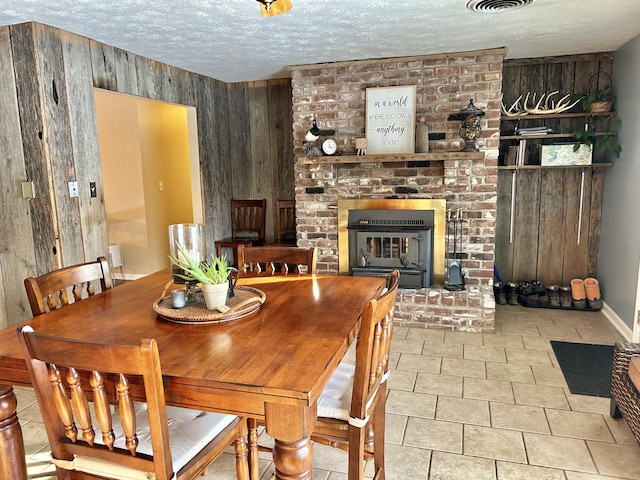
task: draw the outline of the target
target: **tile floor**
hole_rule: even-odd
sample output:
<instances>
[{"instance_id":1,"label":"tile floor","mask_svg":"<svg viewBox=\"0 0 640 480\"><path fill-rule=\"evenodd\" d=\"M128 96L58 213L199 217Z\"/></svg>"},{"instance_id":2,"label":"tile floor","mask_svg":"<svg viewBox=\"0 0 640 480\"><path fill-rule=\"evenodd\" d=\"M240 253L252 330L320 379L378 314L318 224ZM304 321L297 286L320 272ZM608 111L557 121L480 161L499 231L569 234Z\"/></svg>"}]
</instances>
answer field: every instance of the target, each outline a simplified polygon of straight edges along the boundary
<instances>
[{"instance_id":1,"label":"tile floor","mask_svg":"<svg viewBox=\"0 0 640 480\"><path fill-rule=\"evenodd\" d=\"M495 334L467 333L428 329L397 327L394 332L391 373L387 406L386 467L388 480L591 480L640 479L640 446L634 439L624 421L609 418L609 399L575 395L569 392L549 343L551 339L608 344L622 339L600 312L579 312L498 305ZM29 389L17 388L19 415L24 435L30 478L47 480L55 478L48 457L46 437L37 406ZM313 478L325 480L346 480L346 453L319 444L314 449ZM205 478L227 480L235 479L234 458L230 452L214 464ZM274 470L267 453L261 461L262 479L268 479ZM366 474L371 475L370 464Z\"/></svg>"}]
</instances>

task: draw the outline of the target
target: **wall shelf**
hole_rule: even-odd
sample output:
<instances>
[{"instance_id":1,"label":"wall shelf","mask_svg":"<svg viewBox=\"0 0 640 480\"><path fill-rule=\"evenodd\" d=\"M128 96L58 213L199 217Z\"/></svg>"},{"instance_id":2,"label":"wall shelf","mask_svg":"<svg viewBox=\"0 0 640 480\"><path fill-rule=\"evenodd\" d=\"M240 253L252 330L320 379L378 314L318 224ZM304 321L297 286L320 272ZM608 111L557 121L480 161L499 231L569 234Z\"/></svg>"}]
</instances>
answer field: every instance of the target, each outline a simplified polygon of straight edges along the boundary
<instances>
[{"instance_id":1,"label":"wall shelf","mask_svg":"<svg viewBox=\"0 0 640 480\"><path fill-rule=\"evenodd\" d=\"M612 111L610 112L590 112L568 113L544 114L532 114L508 116L503 114L501 117L501 121L535 120L553 119L574 118L583 118L591 116L611 116L616 114Z\"/></svg>"},{"instance_id":2,"label":"wall shelf","mask_svg":"<svg viewBox=\"0 0 640 480\"><path fill-rule=\"evenodd\" d=\"M574 138L573 133L556 133L558 134L548 133L550 134L530 135L509 135L501 136L500 140L508 140L531 139L557 138ZM614 135L614 132L596 132L595 136L609 136Z\"/></svg>"},{"instance_id":3,"label":"wall shelf","mask_svg":"<svg viewBox=\"0 0 640 480\"><path fill-rule=\"evenodd\" d=\"M298 156L295 161L299 164L306 164L310 165L321 164L337 164L360 163L385 162L433 161L458 160L481 160L485 157L485 152L471 152L458 151L454 152L440 152L426 153L406 154L354 155L324 156L314 157Z\"/></svg>"},{"instance_id":4,"label":"wall shelf","mask_svg":"<svg viewBox=\"0 0 640 480\"><path fill-rule=\"evenodd\" d=\"M609 120L615 116L615 111L608 112L589 112L545 114L532 114L508 116L503 114L501 117L499 166L504 167L514 167L506 163L514 163L512 148L518 148L518 154L524 153L524 166L532 167L540 163L539 158L540 154L538 149L540 145L559 143L578 143L574 135L586 128L586 123L592 124L595 129L593 159L594 164L609 162L609 157L596 150L599 139L616 135L615 131L609 131ZM553 133L532 134L521 134L517 128L523 124L528 125L546 126L551 129ZM523 163L518 160L516 154L515 163Z\"/></svg>"},{"instance_id":5,"label":"wall shelf","mask_svg":"<svg viewBox=\"0 0 640 480\"><path fill-rule=\"evenodd\" d=\"M568 165L548 166L532 165L516 166L514 165L504 166L497 167L501 170L516 170L539 169L568 169L591 168L608 168L613 166L613 163L593 163L588 165Z\"/></svg>"}]
</instances>

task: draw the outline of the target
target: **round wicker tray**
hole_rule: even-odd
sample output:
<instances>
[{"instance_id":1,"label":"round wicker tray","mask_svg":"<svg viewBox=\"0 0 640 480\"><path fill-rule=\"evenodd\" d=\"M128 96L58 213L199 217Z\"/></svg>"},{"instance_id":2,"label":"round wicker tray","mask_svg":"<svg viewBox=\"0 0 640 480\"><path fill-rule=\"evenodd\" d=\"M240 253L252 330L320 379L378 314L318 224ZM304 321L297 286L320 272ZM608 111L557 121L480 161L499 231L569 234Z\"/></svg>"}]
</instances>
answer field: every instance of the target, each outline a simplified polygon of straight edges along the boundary
<instances>
[{"instance_id":1,"label":"round wicker tray","mask_svg":"<svg viewBox=\"0 0 640 480\"><path fill-rule=\"evenodd\" d=\"M266 295L261 290L247 286L236 286L234 289L234 297L227 300L228 311L224 313L207 309L201 292L196 292L197 304L190 304L181 309L173 309L170 296L163 296L155 301L153 305L154 311L162 318L173 323L206 325L211 324L218 324L236 320L243 318L257 311L266 300Z\"/></svg>"}]
</instances>

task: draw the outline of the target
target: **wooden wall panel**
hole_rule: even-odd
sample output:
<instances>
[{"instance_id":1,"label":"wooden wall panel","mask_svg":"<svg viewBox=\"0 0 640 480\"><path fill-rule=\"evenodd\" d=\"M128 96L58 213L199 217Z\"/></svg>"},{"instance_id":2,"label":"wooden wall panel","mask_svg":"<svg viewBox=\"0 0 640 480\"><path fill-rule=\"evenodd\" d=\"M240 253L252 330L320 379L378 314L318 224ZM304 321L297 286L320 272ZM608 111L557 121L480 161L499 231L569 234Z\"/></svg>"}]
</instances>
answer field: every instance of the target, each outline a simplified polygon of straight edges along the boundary
<instances>
[{"instance_id":1,"label":"wooden wall panel","mask_svg":"<svg viewBox=\"0 0 640 480\"><path fill-rule=\"evenodd\" d=\"M499 170L498 175L497 198L497 204L501 211L496 220L496 230L495 235L496 241L496 245L501 247L495 249L495 264L501 277L505 282L514 281L513 266L513 259L514 249L511 240L511 202L513 191L512 187L516 172L512 170Z\"/></svg>"},{"instance_id":2,"label":"wooden wall panel","mask_svg":"<svg viewBox=\"0 0 640 480\"><path fill-rule=\"evenodd\" d=\"M2 197L0 204L0 225L2 229L3 241L0 250L0 327L5 327L11 324L13 319L26 317L30 311L21 280L35 272L35 254L30 219L30 205L35 199L30 200L22 198L21 182L28 179L25 169L24 155L20 129L20 119L16 95L15 73L10 42L10 27L0 27L0 156L3 170L0 176L0 190Z\"/></svg>"},{"instance_id":3,"label":"wooden wall panel","mask_svg":"<svg viewBox=\"0 0 640 480\"><path fill-rule=\"evenodd\" d=\"M561 94L565 95L576 91L575 78L575 65L572 63L556 63L556 67L558 64L561 68L560 76L557 84L551 83L548 87L559 90L559 95ZM559 119L557 123L557 131L563 132L570 131L576 123L570 119Z\"/></svg>"},{"instance_id":4,"label":"wooden wall panel","mask_svg":"<svg viewBox=\"0 0 640 480\"><path fill-rule=\"evenodd\" d=\"M40 73L42 88L44 131L48 161L51 166L51 174L57 217L59 253L59 261L69 265L84 262L84 255L82 237L79 227L81 223L79 197L70 197L69 182L77 180L73 152L73 139L71 133L68 99L68 94L62 52L62 41L58 30L44 25L35 25L39 54L37 68Z\"/></svg>"},{"instance_id":5,"label":"wooden wall panel","mask_svg":"<svg viewBox=\"0 0 640 480\"><path fill-rule=\"evenodd\" d=\"M540 224L537 259L537 274L535 278L547 285L552 285L562 276L563 268L563 256L558 254L564 250L564 213L566 207L563 194L564 180L563 170L541 170L540 195Z\"/></svg>"},{"instance_id":6,"label":"wooden wall panel","mask_svg":"<svg viewBox=\"0 0 640 480\"><path fill-rule=\"evenodd\" d=\"M589 212L589 216L588 220L589 224L587 253L588 251L587 265L585 277L596 277L598 270L599 240L601 231L601 208L603 196L603 186L605 171L600 169L591 169L591 194L590 203L592 207Z\"/></svg>"},{"instance_id":7,"label":"wooden wall panel","mask_svg":"<svg viewBox=\"0 0 640 480\"><path fill-rule=\"evenodd\" d=\"M516 192L517 200L515 210L513 272L514 278L518 281L535 279L537 271L538 237L540 219L539 215L540 199L540 170L522 170L517 172L516 181Z\"/></svg>"},{"instance_id":8,"label":"wooden wall panel","mask_svg":"<svg viewBox=\"0 0 640 480\"><path fill-rule=\"evenodd\" d=\"M98 88L117 91L118 86L117 77L115 69L116 65L115 60L115 54L114 47L94 40L89 40L91 67L93 81L93 85Z\"/></svg>"},{"instance_id":9,"label":"wooden wall panel","mask_svg":"<svg viewBox=\"0 0 640 480\"><path fill-rule=\"evenodd\" d=\"M239 199L249 199L253 197L253 185L248 179L253 177L252 153L250 129L249 98L249 85L245 83L227 85L229 114L230 135L229 139L232 146L229 159L231 166L233 178L242 179L246 181L236 181L231 187L231 197ZM230 217L226 222L226 226L230 231Z\"/></svg>"},{"instance_id":10,"label":"wooden wall panel","mask_svg":"<svg viewBox=\"0 0 640 480\"><path fill-rule=\"evenodd\" d=\"M195 86L197 75L191 72L186 72L174 67L172 67L168 70L171 77L172 88L169 93L167 101L183 105L193 106L197 105L196 87Z\"/></svg>"},{"instance_id":11,"label":"wooden wall panel","mask_svg":"<svg viewBox=\"0 0 640 480\"><path fill-rule=\"evenodd\" d=\"M222 82L213 82L201 76L197 84L199 145L201 161L203 192L205 199L205 219L207 234L207 244L211 249L216 239L225 237L231 234L229 222L229 230L221 232L220 225L225 225L225 221L229 221L229 204L234 183L241 180L233 178L230 164L227 160L229 156L229 130L227 114L228 110L226 87Z\"/></svg>"},{"instance_id":12,"label":"wooden wall panel","mask_svg":"<svg viewBox=\"0 0 640 480\"><path fill-rule=\"evenodd\" d=\"M36 187L36 197L29 202L32 237L38 241L34 246L35 256L35 270L29 273L34 276L60 267L60 261L58 257L56 214L49 178L49 161L47 157L42 101L42 84L38 73L37 62L38 53L35 41L35 33L31 24L19 24L10 27L10 38L16 83L16 96L20 119L20 130L26 177L13 180L32 180ZM17 237L7 242L14 246L26 239Z\"/></svg>"},{"instance_id":13,"label":"wooden wall panel","mask_svg":"<svg viewBox=\"0 0 640 480\"><path fill-rule=\"evenodd\" d=\"M563 276L562 281L567 286L573 278L584 278L586 273L588 236L588 221L584 221L584 212L588 212L590 207L590 195L586 194L581 195L583 169L566 169L564 172L565 176L564 180L565 184L564 188L566 203L564 222L565 226L565 240L563 256L564 260ZM585 178L584 186L590 193L590 185ZM580 205L582 199L582 216Z\"/></svg>"},{"instance_id":14,"label":"wooden wall panel","mask_svg":"<svg viewBox=\"0 0 640 480\"><path fill-rule=\"evenodd\" d=\"M70 132L73 139L72 145L75 170L75 178L79 185L80 221L81 232L80 237L83 247L79 261L90 260L106 255L108 248L102 177L98 139L94 133L97 129L95 110L94 91L92 83L92 68L90 60L89 41L85 38L62 32L63 55L66 86L68 97L74 99L69 104ZM90 197L90 182L95 183L97 197ZM65 260L70 261L69 257L65 255Z\"/></svg>"},{"instance_id":15,"label":"wooden wall panel","mask_svg":"<svg viewBox=\"0 0 640 480\"><path fill-rule=\"evenodd\" d=\"M162 100L162 86L153 67L159 66L152 60L144 57L136 56L135 59L135 72L138 95L142 97L157 100Z\"/></svg>"},{"instance_id":16,"label":"wooden wall panel","mask_svg":"<svg viewBox=\"0 0 640 480\"><path fill-rule=\"evenodd\" d=\"M124 50L116 48L114 48L115 80L116 85L114 90L125 94L138 95L137 86L135 79L135 56Z\"/></svg>"},{"instance_id":17,"label":"wooden wall panel","mask_svg":"<svg viewBox=\"0 0 640 480\"><path fill-rule=\"evenodd\" d=\"M266 82L251 82L248 93L251 154L253 168L252 187L252 194L250 198L256 199L267 198L266 229L266 239L272 239L274 234L273 209L275 196L274 180L277 173L273 168L274 164L270 147L270 125L267 84Z\"/></svg>"},{"instance_id":18,"label":"wooden wall panel","mask_svg":"<svg viewBox=\"0 0 640 480\"><path fill-rule=\"evenodd\" d=\"M291 110L281 107L291 101L292 93L289 79L284 79L279 81L269 82L268 87L269 124L271 131L269 143L272 157L275 163L274 168L275 175L274 186L276 198L283 199L295 199L294 178L294 163L291 159L290 155L293 150L293 130ZM274 210L274 223L275 221L275 208Z\"/></svg>"}]
</instances>

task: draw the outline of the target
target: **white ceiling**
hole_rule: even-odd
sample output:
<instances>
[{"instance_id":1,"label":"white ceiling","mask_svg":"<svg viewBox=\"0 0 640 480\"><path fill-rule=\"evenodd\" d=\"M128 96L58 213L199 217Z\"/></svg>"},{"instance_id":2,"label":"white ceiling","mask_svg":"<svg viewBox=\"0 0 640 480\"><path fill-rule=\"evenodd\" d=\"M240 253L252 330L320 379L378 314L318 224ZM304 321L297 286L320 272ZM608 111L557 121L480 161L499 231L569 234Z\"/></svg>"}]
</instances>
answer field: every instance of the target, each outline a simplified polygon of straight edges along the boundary
<instances>
[{"instance_id":1,"label":"white ceiling","mask_svg":"<svg viewBox=\"0 0 640 480\"><path fill-rule=\"evenodd\" d=\"M207 75L226 82L248 81L289 76L287 66L364 59L434 54L503 47L508 49L507 58L522 58L582 53L613 51L640 33L640 0L536 0L528 7L497 13L477 13L466 9L467 0L292 0L293 9L289 12L272 18L262 18L257 0L0 0L0 25L34 21L50 25L191 71Z\"/></svg>"}]
</instances>

